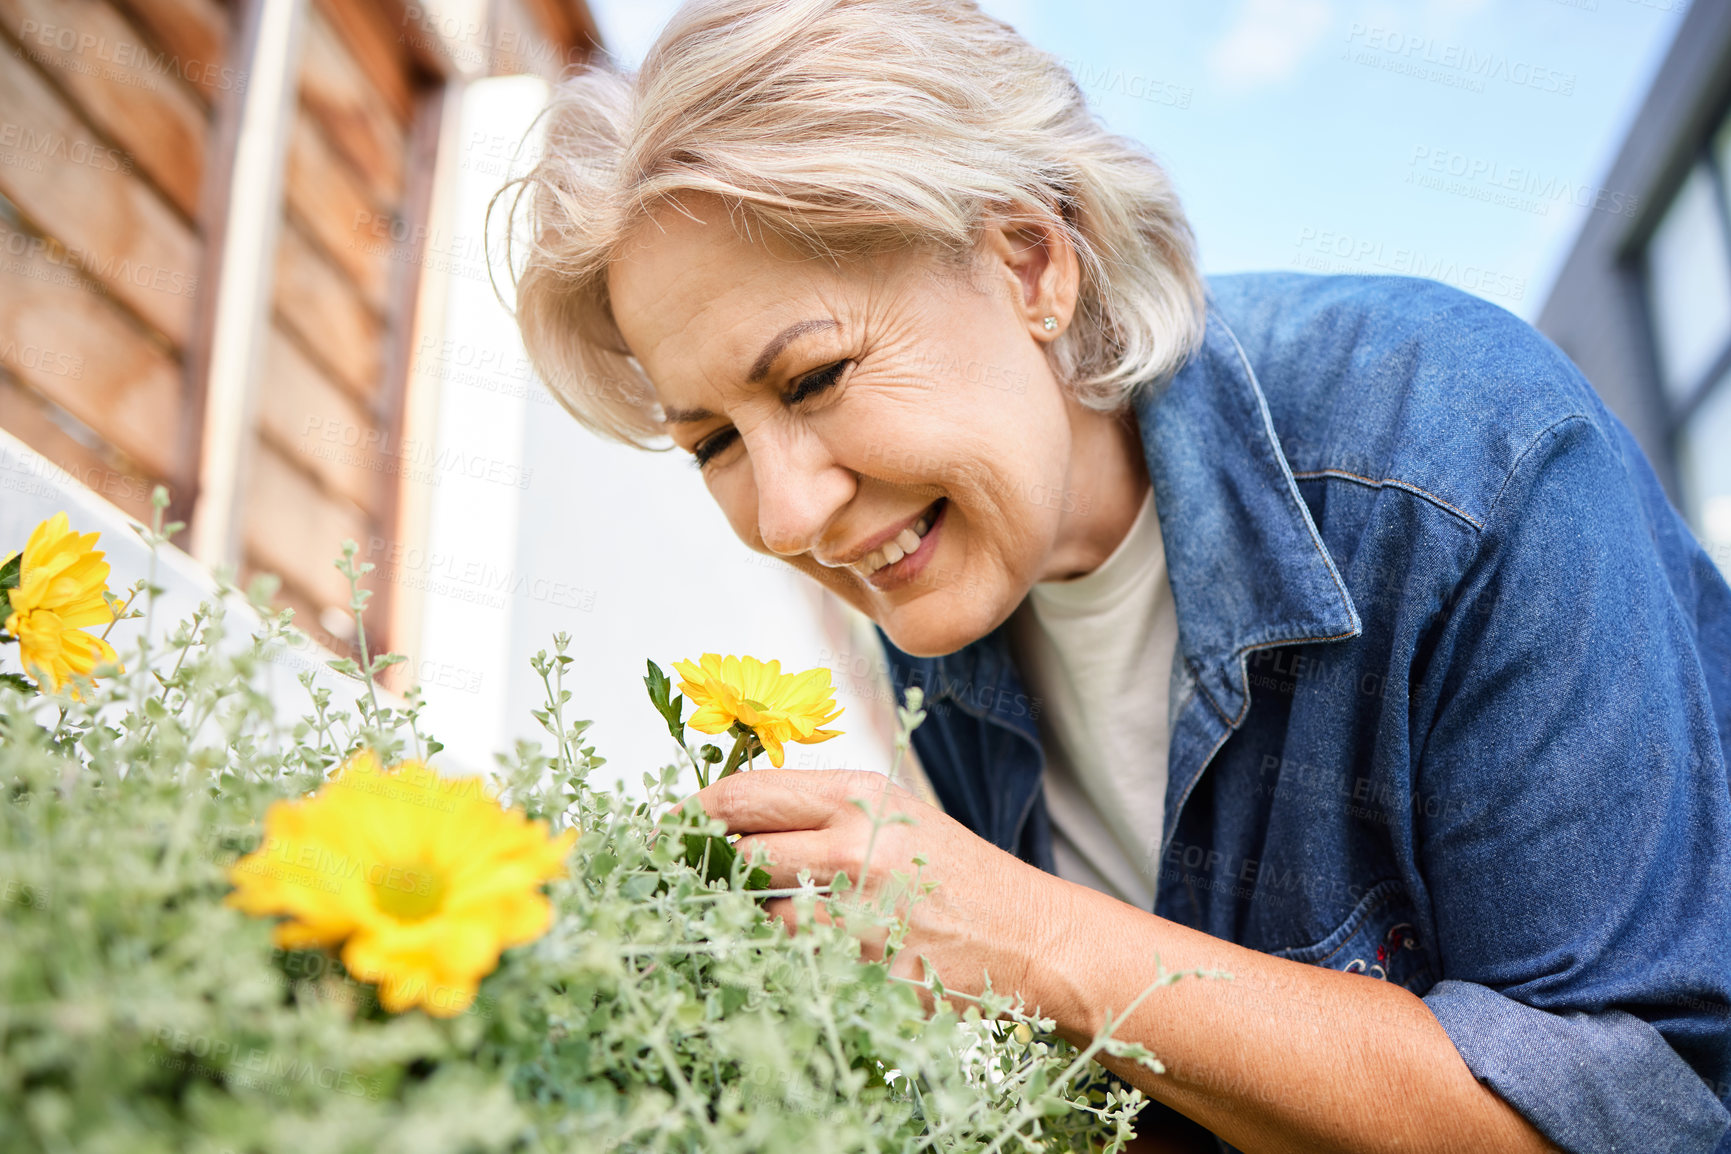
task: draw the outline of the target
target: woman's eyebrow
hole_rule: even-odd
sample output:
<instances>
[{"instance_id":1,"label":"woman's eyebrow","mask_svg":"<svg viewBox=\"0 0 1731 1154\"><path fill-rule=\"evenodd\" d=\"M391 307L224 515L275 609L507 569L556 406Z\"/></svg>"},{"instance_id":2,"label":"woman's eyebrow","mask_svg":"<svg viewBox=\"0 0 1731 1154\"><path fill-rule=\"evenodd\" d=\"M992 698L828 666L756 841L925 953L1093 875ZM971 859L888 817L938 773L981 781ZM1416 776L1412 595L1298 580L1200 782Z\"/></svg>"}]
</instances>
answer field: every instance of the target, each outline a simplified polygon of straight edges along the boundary
<instances>
[{"instance_id":1,"label":"woman's eyebrow","mask_svg":"<svg viewBox=\"0 0 1731 1154\"><path fill-rule=\"evenodd\" d=\"M808 333L838 327L837 321L827 318L799 321L784 329L767 343L753 363L746 377L748 382L757 383L766 377L775 360L791 342ZM706 408L684 409L663 406L663 418L665 424L681 424L696 423L712 419L717 415Z\"/></svg>"},{"instance_id":2,"label":"woman's eyebrow","mask_svg":"<svg viewBox=\"0 0 1731 1154\"><path fill-rule=\"evenodd\" d=\"M757 383L767 375L776 358L790 342L810 332L838 327L837 321L829 318L803 320L788 326L766 344L752 365L746 377L748 382Z\"/></svg>"},{"instance_id":3,"label":"woman's eyebrow","mask_svg":"<svg viewBox=\"0 0 1731 1154\"><path fill-rule=\"evenodd\" d=\"M688 409L669 408L663 405L663 416L665 424L679 424L696 423L712 419L716 414L704 408Z\"/></svg>"}]
</instances>

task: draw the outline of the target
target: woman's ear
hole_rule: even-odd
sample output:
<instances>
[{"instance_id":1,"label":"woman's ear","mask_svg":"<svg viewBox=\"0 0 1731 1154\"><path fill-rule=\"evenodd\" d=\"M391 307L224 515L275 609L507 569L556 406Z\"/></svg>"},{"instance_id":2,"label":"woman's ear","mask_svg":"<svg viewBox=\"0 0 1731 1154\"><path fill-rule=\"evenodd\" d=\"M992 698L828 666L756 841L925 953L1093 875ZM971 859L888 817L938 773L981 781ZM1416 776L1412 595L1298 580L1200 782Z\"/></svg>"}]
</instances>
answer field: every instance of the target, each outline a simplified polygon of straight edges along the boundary
<instances>
[{"instance_id":1,"label":"woman's ear","mask_svg":"<svg viewBox=\"0 0 1731 1154\"><path fill-rule=\"evenodd\" d=\"M1028 216L1005 216L989 222L982 239L989 256L1012 289L1012 303L1037 341L1048 344L1063 334L1073 316L1079 291L1079 260L1067 233L1047 220Z\"/></svg>"}]
</instances>

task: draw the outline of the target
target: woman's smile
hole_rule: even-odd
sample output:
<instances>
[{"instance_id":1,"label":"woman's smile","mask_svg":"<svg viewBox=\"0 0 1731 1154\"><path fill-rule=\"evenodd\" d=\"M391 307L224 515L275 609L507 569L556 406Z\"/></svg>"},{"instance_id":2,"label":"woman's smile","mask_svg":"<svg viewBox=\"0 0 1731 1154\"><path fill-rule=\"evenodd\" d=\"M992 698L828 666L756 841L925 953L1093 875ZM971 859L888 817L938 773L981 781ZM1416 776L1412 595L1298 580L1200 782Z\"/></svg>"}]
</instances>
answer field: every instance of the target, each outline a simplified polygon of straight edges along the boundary
<instances>
[{"instance_id":1,"label":"woman's smile","mask_svg":"<svg viewBox=\"0 0 1731 1154\"><path fill-rule=\"evenodd\" d=\"M941 498L919 514L912 525L906 527L855 563L854 568L878 590L887 592L913 583L929 564L938 546L938 539L947 502Z\"/></svg>"}]
</instances>

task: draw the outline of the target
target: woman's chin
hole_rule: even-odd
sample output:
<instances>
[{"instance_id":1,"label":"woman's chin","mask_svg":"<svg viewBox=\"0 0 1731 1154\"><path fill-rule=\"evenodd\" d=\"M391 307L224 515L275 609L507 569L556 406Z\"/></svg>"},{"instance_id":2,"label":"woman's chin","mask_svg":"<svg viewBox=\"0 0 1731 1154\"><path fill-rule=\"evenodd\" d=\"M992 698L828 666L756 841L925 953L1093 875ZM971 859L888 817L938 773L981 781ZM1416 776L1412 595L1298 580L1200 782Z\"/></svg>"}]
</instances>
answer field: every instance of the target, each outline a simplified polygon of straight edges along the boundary
<instances>
[{"instance_id":1,"label":"woman's chin","mask_svg":"<svg viewBox=\"0 0 1731 1154\"><path fill-rule=\"evenodd\" d=\"M1008 614L999 615L989 612L972 598L965 598L960 594L929 593L912 603L890 609L877 621L897 648L913 657L937 657L953 653L988 634Z\"/></svg>"}]
</instances>

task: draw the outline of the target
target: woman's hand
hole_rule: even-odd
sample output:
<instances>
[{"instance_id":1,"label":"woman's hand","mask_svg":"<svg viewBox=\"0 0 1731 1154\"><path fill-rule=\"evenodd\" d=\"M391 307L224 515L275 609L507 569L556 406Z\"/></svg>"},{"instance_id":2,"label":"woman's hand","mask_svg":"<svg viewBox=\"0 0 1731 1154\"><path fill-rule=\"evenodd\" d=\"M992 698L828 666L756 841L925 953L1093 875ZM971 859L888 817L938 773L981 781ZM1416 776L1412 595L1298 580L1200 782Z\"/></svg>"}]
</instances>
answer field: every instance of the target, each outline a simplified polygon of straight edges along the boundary
<instances>
[{"instance_id":1,"label":"woman's hand","mask_svg":"<svg viewBox=\"0 0 1731 1154\"><path fill-rule=\"evenodd\" d=\"M1184 978L1115 1023L1115 1036L1147 1046L1168 1066L1159 1076L1129 1060L1101 1056L1102 1065L1242 1150L1438 1150L1555 1151L1555 1147L1472 1073L1431 1010L1417 995L1391 983L1262 954L1206 935L1045 873L996 848L876 773L763 770L734 774L689 797L741 834L740 851L767 850L772 887L795 888L801 869L822 885L842 871L878 896L898 872L912 879L918 854L920 880L938 882L935 892L907 908L911 929L890 967L896 976L923 979L918 957L928 960L949 989L978 995L987 971L997 992L1015 994L1057 1022L1058 1033L1079 1046L1141 995L1157 971L1226 971L1233 979ZM1149 1137L1146 1149L1184 1150L1198 1138L1177 1128ZM785 921L793 916L793 898L777 898L770 910ZM861 934L862 952L879 957L884 943ZM892 819L871 837L871 808Z\"/></svg>"},{"instance_id":2,"label":"woman's hand","mask_svg":"<svg viewBox=\"0 0 1731 1154\"><path fill-rule=\"evenodd\" d=\"M1037 958L1045 954L1045 938L1059 936L1052 914L1062 906L1059 880L999 849L878 773L760 769L731 775L686 798L742 836L736 847L748 860L758 846L767 852L771 888L796 888L800 871L808 871L813 884L827 885L842 872L872 900L894 889L897 908L909 917L909 932L891 964L891 974L918 981L926 976L919 959L929 961L946 987L968 995L981 993L988 971L997 993L1022 993L1031 1008L1039 1001ZM865 957L881 959L886 942L883 931L861 926L858 934ZM794 930L794 898L770 898L768 911ZM915 877L922 888L934 881L937 888L909 903ZM885 819L872 838L872 811ZM818 920L829 920L819 905Z\"/></svg>"}]
</instances>

